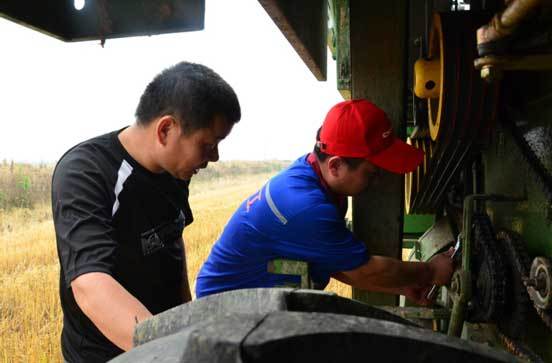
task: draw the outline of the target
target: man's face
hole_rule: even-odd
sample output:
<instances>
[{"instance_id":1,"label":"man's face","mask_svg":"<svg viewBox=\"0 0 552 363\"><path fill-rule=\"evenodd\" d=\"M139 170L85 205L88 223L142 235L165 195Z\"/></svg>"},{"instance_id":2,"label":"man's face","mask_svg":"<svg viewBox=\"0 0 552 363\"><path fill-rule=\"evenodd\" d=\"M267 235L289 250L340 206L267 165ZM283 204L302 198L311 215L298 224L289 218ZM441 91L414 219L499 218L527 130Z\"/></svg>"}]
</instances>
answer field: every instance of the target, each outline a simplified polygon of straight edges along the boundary
<instances>
[{"instance_id":1,"label":"man's face","mask_svg":"<svg viewBox=\"0 0 552 363\"><path fill-rule=\"evenodd\" d=\"M344 195L353 196L358 195L379 178L380 173L380 169L366 160L364 160L354 169L343 161L338 167L337 173L333 173L335 177L331 187L336 193Z\"/></svg>"},{"instance_id":2,"label":"man's face","mask_svg":"<svg viewBox=\"0 0 552 363\"><path fill-rule=\"evenodd\" d=\"M211 127L190 131L183 133L178 122L174 123L178 132L172 132L167 137L167 143L163 150L162 163L162 167L173 176L182 180L188 180L201 169L207 167L208 162L215 162L219 160L218 145L231 131L233 124L227 123L222 116L216 116L213 120Z\"/></svg>"}]
</instances>

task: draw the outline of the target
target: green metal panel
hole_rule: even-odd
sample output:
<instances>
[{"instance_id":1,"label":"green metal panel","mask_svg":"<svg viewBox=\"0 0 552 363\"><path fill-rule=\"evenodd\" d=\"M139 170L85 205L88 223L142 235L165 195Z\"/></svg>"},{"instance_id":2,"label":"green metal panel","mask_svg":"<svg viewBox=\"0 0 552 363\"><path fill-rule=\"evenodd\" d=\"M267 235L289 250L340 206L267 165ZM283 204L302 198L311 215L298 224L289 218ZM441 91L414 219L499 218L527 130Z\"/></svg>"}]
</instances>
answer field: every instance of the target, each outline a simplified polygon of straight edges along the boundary
<instances>
[{"instance_id":1,"label":"green metal panel","mask_svg":"<svg viewBox=\"0 0 552 363\"><path fill-rule=\"evenodd\" d=\"M485 192L512 195L526 194L527 202L512 205L494 204L489 204L487 208L495 226L511 229L519 233L524 237L530 254L535 255L552 256L552 205L546 196L534 173L516 145L507 127L498 127L496 138L484 155L485 167ZM520 116L525 124L521 126L527 138L532 140L533 149L549 173L552 169L552 150L550 146L552 141L552 102L550 102L552 93L552 78L540 76L537 82L547 84L547 97L540 96L534 100L527 100L526 113Z\"/></svg>"},{"instance_id":2,"label":"green metal panel","mask_svg":"<svg viewBox=\"0 0 552 363\"><path fill-rule=\"evenodd\" d=\"M408 249L414 249L412 253L414 253L417 259L421 259L420 250L419 239L433 224L435 219L435 215L408 215L404 214L403 235L403 242L402 247ZM411 255L412 258L414 255Z\"/></svg>"},{"instance_id":3,"label":"green metal panel","mask_svg":"<svg viewBox=\"0 0 552 363\"><path fill-rule=\"evenodd\" d=\"M350 11L349 0L331 0L329 3L329 10L333 25L331 32L332 37L329 40L329 45L336 63L337 87L344 99L351 99L351 69L350 46Z\"/></svg>"},{"instance_id":4,"label":"green metal panel","mask_svg":"<svg viewBox=\"0 0 552 363\"><path fill-rule=\"evenodd\" d=\"M422 234L430 228L433 224L435 219L434 215L423 215L404 215L404 221L403 232L406 234Z\"/></svg>"}]
</instances>

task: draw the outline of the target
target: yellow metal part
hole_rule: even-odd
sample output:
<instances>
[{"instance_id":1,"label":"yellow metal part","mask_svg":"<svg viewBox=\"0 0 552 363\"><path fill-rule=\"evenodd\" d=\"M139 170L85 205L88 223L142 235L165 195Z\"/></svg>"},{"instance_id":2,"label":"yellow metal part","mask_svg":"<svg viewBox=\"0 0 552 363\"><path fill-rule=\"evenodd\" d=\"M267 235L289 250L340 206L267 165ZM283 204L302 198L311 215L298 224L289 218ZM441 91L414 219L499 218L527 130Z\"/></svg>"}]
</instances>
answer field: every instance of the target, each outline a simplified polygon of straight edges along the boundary
<instances>
[{"instance_id":1,"label":"yellow metal part","mask_svg":"<svg viewBox=\"0 0 552 363\"><path fill-rule=\"evenodd\" d=\"M415 79L414 88L414 92L417 97L425 99L432 98L438 98L440 93L441 63L438 59L428 60L420 59L415 62L414 69L414 75Z\"/></svg>"},{"instance_id":2,"label":"yellow metal part","mask_svg":"<svg viewBox=\"0 0 552 363\"><path fill-rule=\"evenodd\" d=\"M421 142L421 147L424 152L423 169L423 173L424 175L428 173L430 160L433 154L433 147L432 143L433 143L430 138L424 138Z\"/></svg>"},{"instance_id":3,"label":"yellow metal part","mask_svg":"<svg viewBox=\"0 0 552 363\"><path fill-rule=\"evenodd\" d=\"M415 179L413 182L413 185L414 191L417 195L417 193L420 188L421 183L423 179L424 171L424 162L423 162L417 167L416 172ZM416 148L424 150L423 149L422 147L423 143L423 139L415 139L413 144Z\"/></svg>"},{"instance_id":4,"label":"yellow metal part","mask_svg":"<svg viewBox=\"0 0 552 363\"><path fill-rule=\"evenodd\" d=\"M411 172L405 175L405 213L410 215L411 207L412 189L413 173L414 172Z\"/></svg>"},{"instance_id":5,"label":"yellow metal part","mask_svg":"<svg viewBox=\"0 0 552 363\"><path fill-rule=\"evenodd\" d=\"M428 152L427 150L426 152L426 143L428 139L426 138L421 138L416 140L414 146L424 152L424 159L420 165L418 166L416 176L416 193L420 190L423 179L426 174L427 170L427 167L429 159L427 158Z\"/></svg>"},{"instance_id":6,"label":"yellow metal part","mask_svg":"<svg viewBox=\"0 0 552 363\"><path fill-rule=\"evenodd\" d=\"M420 189L422 181L428 171L431 158L433 154L433 142L429 137L426 130L417 130L412 133L411 137L407 137L407 143L423 151L424 153L424 160L414 171L405 175L405 210L406 214L410 214L411 210L411 204Z\"/></svg>"},{"instance_id":7,"label":"yellow metal part","mask_svg":"<svg viewBox=\"0 0 552 363\"><path fill-rule=\"evenodd\" d=\"M436 141L439 134L441 117L443 106L443 96L444 88L443 84L444 76L444 50L442 26L440 14L435 14L433 20L433 25L430 36L430 40L428 54L429 59L436 64L438 64L439 81L438 88L438 97L432 98L428 98L428 114L430 135L432 140Z\"/></svg>"},{"instance_id":8,"label":"yellow metal part","mask_svg":"<svg viewBox=\"0 0 552 363\"><path fill-rule=\"evenodd\" d=\"M405 175L405 189L404 193L405 199L405 210L406 214L409 214L411 208L410 208L412 193L412 184L414 176L414 172L410 172ZM412 146L412 142L411 138L407 138L407 143Z\"/></svg>"}]
</instances>

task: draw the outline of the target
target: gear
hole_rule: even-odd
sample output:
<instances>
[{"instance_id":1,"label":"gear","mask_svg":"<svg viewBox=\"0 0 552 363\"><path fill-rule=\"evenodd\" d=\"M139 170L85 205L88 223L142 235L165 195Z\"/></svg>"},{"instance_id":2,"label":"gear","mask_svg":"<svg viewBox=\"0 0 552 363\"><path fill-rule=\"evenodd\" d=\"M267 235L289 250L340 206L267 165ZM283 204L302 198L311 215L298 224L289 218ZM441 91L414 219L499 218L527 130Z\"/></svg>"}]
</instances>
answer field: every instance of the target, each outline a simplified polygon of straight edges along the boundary
<instances>
[{"instance_id":1,"label":"gear","mask_svg":"<svg viewBox=\"0 0 552 363\"><path fill-rule=\"evenodd\" d=\"M497 325L502 333L511 338L520 338L525 335L527 327L526 323L530 312L532 311L531 302L522 278L527 275L529 271L530 259L523 242L518 234L513 231L502 230L497 233L497 246L505 265L505 277L508 282L509 288L506 292L505 307L503 316L497 321Z\"/></svg>"},{"instance_id":2,"label":"gear","mask_svg":"<svg viewBox=\"0 0 552 363\"><path fill-rule=\"evenodd\" d=\"M536 257L531 265L529 277L526 281L527 286L530 287L528 291L536 307L542 310L549 310L552 306L552 265L548 259L541 257Z\"/></svg>"},{"instance_id":3,"label":"gear","mask_svg":"<svg viewBox=\"0 0 552 363\"><path fill-rule=\"evenodd\" d=\"M552 269L550 261L543 257L536 257L531 264L531 269L529 273L523 276L523 280L526 286L529 295L533 303L533 306L545 325L552 331L552 313L546 309L550 307L550 297Z\"/></svg>"},{"instance_id":4,"label":"gear","mask_svg":"<svg viewBox=\"0 0 552 363\"><path fill-rule=\"evenodd\" d=\"M497 250L495 236L489 217L485 214L474 214L473 219L473 231L472 278L473 293L468 312L468 321L473 322L493 322L498 320L502 315L505 307L506 285L504 266L501 255Z\"/></svg>"}]
</instances>

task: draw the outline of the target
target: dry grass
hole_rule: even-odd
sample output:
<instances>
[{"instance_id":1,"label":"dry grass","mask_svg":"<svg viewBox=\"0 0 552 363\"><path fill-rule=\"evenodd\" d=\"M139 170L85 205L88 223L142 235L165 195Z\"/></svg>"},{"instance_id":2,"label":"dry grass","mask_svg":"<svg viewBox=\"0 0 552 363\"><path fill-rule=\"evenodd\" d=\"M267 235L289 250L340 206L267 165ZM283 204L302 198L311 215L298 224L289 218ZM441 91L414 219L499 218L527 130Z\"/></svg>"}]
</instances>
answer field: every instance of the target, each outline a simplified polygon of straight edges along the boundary
<instances>
[{"instance_id":1,"label":"dry grass","mask_svg":"<svg viewBox=\"0 0 552 363\"><path fill-rule=\"evenodd\" d=\"M52 165L44 164L36 165L8 162L5 160L0 163L0 209L21 208L28 208L38 204L48 202L50 195Z\"/></svg>"},{"instance_id":2,"label":"dry grass","mask_svg":"<svg viewBox=\"0 0 552 363\"><path fill-rule=\"evenodd\" d=\"M58 281L59 273L49 206L44 204L34 210L22 209L14 209L9 212L0 211L0 362L52 362L59 361L59 335L61 327L61 311L58 295Z\"/></svg>"},{"instance_id":3,"label":"dry grass","mask_svg":"<svg viewBox=\"0 0 552 363\"><path fill-rule=\"evenodd\" d=\"M58 295L59 270L50 207L47 203L42 203L33 209L13 208L9 210L0 210L0 362L59 362L61 358L59 343L62 319ZM262 173L219 178L192 182L190 202L195 214L195 222L185 230L185 238L189 277L193 291L198 270L210 251L212 243L216 240L228 219L241 201L259 188L274 171ZM333 281L328 288L344 296L350 296L350 288Z\"/></svg>"}]
</instances>

